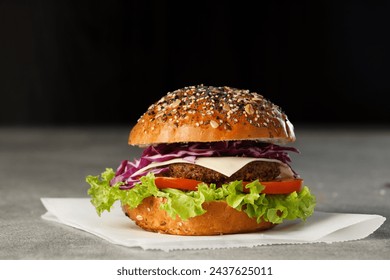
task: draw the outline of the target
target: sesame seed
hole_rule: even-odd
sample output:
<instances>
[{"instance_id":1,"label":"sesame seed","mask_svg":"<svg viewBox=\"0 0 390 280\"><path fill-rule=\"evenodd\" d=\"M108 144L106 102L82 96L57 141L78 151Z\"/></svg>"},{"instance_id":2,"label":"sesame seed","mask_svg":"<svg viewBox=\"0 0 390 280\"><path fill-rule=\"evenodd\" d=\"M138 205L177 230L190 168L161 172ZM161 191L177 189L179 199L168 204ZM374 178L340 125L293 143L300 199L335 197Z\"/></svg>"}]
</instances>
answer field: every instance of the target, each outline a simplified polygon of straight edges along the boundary
<instances>
[{"instance_id":1,"label":"sesame seed","mask_svg":"<svg viewBox=\"0 0 390 280\"><path fill-rule=\"evenodd\" d=\"M251 104L247 104L246 106L245 104L245 112L249 114L250 115L254 114L254 110L252 105Z\"/></svg>"},{"instance_id":2,"label":"sesame seed","mask_svg":"<svg viewBox=\"0 0 390 280\"><path fill-rule=\"evenodd\" d=\"M217 128L219 125L216 121L212 120L211 119L210 124L212 128Z\"/></svg>"}]
</instances>

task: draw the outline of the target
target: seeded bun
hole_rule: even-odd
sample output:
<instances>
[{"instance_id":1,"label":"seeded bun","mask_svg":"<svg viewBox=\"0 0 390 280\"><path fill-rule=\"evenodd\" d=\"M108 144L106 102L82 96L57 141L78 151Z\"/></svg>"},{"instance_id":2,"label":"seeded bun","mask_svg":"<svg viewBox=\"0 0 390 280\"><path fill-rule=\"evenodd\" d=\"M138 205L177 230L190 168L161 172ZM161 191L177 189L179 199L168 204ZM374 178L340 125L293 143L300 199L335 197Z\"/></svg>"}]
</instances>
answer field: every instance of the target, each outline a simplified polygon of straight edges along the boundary
<instances>
[{"instance_id":1,"label":"seeded bun","mask_svg":"<svg viewBox=\"0 0 390 280\"><path fill-rule=\"evenodd\" d=\"M164 200L163 198L147 197L136 209L130 209L126 204L123 208L124 212L140 227L145 230L150 231L168 234L179 235L198 236L228 234L239 233L244 233L260 231L268 229L276 225L269 222L264 222L257 223L256 219L250 218L244 212L235 210L229 206L223 201L217 201L205 203L201 206L208 212L202 215L194 217L184 221L178 217L172 219L165 210L160 209L160 205Z\"/></svg>"},{"instance_id":2,"label":"seeded bun","mask_svg":"<svg viewBox=\"0 0 390 280\"><path fill-rule=\"evenodd\" d=\"M227 141L232 140L256 140L275 143L295 142L294 128L280 108L259 94L245 90L228 87L218 87L199 85L182 88L168 93L158 101L150 106L147 111L140 118L129 134L129 145L145 146L162 143Z\"/></svg>"}]
</instances>

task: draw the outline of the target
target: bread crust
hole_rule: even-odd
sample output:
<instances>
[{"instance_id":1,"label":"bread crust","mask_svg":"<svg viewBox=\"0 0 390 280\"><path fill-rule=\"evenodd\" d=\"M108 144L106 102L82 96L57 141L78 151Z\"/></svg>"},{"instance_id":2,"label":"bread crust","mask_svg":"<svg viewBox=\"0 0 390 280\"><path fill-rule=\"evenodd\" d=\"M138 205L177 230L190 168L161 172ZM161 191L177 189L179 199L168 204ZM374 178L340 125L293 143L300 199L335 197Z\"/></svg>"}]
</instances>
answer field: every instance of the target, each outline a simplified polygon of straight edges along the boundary
<instances>
[{"instance_id":1,"label":"bread crust","mask_svg":"<svg viewBox=\"0 0 390 280\"><path fill-rule=\"evenodd\" d=\"M162 143L193 142L205 142L239 140L256 140L275 143L295 142L295 136L293 126L281 109L261 95L251 91L227 87L215 87L199 85L197 86L187 87L170 92L148 108L130 132L128 143L132 145L144 146Z\"/></svg>"},{"instance_id":2,"label":"bread crust","mask_svg":"<svg viewBox=\"0 0 390 280\"><path fill-rule=\"evenodd\" d=\"M216 201L203 203L203 207L207 212L199 216L193 217L185 221L176 216L176 219L171 218L165 210L160 209L160 204L164 202L164 198L157 198L152 196L145 199L138 207L131 209L126 205L123 206L123 210L129 218L133 220L138 226L145 230L149 231L175 235L196 236L216 235L227 234L255 232L269 229L275 226L275 224L263 221L259 223L253 218L249 218L246 213L236 210L223 201Z\"/></svg>"}]
</instances>

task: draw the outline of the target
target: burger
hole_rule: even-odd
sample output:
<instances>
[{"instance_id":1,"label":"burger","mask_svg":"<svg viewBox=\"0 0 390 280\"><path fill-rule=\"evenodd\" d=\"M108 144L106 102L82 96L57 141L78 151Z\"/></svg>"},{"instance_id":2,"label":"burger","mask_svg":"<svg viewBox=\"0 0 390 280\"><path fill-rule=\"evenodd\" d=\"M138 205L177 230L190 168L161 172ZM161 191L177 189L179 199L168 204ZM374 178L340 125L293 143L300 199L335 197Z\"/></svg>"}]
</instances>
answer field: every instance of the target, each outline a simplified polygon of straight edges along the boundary
<instances>
[{"instance_id":1,"label":"burger","mask_svg":"<svg viewBox=\"0 0 390 280\"><path fill-rule=\"evenodd\" d=\"M315 197L291 165L290 153L300 153L297 149L287 144L295 141L294 127L280 108L258 93L225 86L221 87L199 85L182 88L168 93L149 107L132 128L129 135L128 144L143 148L140 158L133 160L123 160L117 169L107 168L100 176L87 176L86 181L90 186L88 193L98 214L110 210L115 202L119 200L124 213L142 229L154 232L177 235L216 235L255 232L270 229L286 220L306 219L313 214L315 206Z\"/></svg>"}]
</instances>

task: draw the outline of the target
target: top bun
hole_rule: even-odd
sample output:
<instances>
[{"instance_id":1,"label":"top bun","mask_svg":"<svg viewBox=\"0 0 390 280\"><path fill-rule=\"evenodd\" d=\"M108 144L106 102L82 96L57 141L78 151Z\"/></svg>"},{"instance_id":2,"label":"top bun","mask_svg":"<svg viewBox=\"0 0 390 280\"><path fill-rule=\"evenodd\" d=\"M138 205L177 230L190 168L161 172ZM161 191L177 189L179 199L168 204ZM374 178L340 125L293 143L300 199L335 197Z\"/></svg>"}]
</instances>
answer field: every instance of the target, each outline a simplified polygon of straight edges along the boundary
<instances>
[{"instance_id":1,"label":"top bun","mask_svg":"<svg viewBox=\"0 0 390 280\"><path fill-rule=\"evenodd\" d=\"M145 146L162 143L195 142L207 142L237 140L254 140L281 144L295 141L294 127L280 108L259 94L245 90L228 87L218 87L199 85L182 88L168 93L158 101L150 106L146 112L142 115L131 131L129 137L129 145Z\"/></svg>"}]
</instances>

